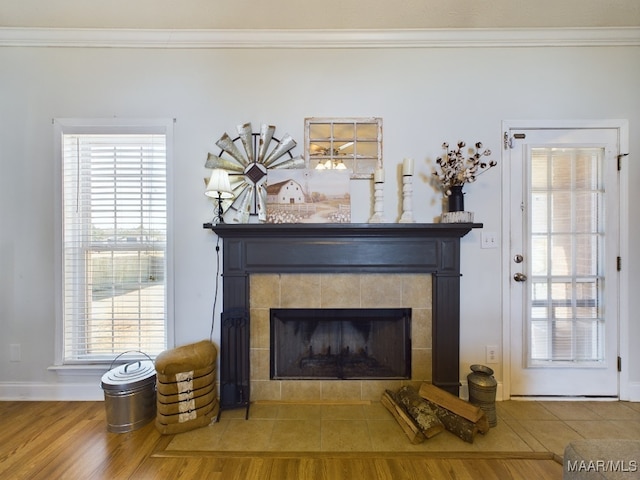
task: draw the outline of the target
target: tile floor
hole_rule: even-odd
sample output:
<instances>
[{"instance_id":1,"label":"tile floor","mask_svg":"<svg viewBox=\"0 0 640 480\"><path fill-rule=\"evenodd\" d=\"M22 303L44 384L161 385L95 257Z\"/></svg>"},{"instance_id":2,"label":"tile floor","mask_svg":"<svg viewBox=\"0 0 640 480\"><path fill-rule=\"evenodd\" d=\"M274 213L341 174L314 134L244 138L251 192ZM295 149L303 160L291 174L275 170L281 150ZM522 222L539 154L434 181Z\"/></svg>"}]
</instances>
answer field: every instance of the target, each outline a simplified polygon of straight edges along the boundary
<instances>
[{"instance_id":1,"label":"tile floor","mask_svg":"<svg viewBox=\"0 0 640 480\"><path fill-rule=\"evenodd\" d=\"M571 441L582 438L605 438L640 439L640 403L584 401L511 401L497 402L498 425L484 435L477 435L473 443L467 443L446 431L415 446L411 443L389 412L379 402L357 405L275 404L259 403L251 405L248 421L244 419L245 409L223 411L218 422L209 426L174 436L166 450L329 452L396 452L445 451L468 452L480 451L501 452L541 452L550 451L562 457L565 446Z\"/></svg>"}]
</instances>

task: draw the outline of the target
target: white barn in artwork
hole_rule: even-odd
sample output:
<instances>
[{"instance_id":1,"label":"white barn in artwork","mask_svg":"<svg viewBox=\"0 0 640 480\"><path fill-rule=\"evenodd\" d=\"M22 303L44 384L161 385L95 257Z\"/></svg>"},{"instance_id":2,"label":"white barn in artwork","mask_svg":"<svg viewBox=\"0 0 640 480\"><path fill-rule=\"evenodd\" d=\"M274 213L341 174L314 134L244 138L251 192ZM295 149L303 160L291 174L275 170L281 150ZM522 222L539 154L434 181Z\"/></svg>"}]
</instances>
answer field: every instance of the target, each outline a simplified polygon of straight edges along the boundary
<instances>
[{"instance_id":1,"label":"white barn in artwork","mask_svg":"<svg viewBox=\"0 0 640 480\"><path fill-rule=\"evenodd\" d=\"M280 182L267 186L267 203L272 204L305 204L305 194L300 184L294 180L289 179L285 181Z\"/></svg>"}]
</instances>

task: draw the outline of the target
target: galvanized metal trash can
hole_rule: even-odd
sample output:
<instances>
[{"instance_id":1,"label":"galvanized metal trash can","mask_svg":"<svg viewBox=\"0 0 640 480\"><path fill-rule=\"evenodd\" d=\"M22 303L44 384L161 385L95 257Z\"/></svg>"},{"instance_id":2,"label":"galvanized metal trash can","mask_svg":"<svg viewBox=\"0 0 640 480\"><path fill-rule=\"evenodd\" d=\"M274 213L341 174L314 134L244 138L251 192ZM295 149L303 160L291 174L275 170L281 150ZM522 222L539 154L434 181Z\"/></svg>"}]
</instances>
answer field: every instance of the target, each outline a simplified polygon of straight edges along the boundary
<instances>
[{"instance_id":1,"label":"galvanized metal trash can","mask_svg":"<svg viewBox=\"0 0 640 480\"><path fill-rule=\"evenodd\" d=\"M156 417L156 373L153 361L149 360L137 361L121 365L106 372L102 377L101 385L104 392L107 424L107 430L116 433L123 433L135 430L143 426Z\"/></svg>"}]
</instances>

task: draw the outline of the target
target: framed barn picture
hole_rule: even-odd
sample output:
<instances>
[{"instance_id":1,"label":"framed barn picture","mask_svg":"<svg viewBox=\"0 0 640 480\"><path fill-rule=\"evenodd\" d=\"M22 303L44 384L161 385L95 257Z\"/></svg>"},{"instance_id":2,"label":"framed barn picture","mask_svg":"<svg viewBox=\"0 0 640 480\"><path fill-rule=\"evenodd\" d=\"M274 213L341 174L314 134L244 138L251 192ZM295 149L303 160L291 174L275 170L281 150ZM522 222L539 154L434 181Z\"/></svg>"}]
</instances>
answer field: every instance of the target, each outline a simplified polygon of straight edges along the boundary
<instances>
[{"instance_id":1,"label":"framed barn picture","mask_svg":"<svg viewBox=\"0 0 640 480\"><path fill-rule=\"evenodd\" d=\"M351 223L350 170L280 169L268 171L267 180L267 223Z\"/></svg>"}]
</instances>

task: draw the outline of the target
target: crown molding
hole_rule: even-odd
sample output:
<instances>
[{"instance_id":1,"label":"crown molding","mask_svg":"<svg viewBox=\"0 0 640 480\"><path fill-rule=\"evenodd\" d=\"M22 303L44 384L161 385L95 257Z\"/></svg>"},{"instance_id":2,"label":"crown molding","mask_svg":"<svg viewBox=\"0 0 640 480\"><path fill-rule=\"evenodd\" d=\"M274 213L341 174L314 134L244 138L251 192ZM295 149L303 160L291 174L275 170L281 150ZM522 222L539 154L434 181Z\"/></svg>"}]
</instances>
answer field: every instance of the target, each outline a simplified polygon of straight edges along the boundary
<instances>
[{"instance_id":1,"label":"crown molding","mask_svg":"<svg viewBox=\"0 0 640 480\"><path fill-rule=\"evenodd\" d=\"M335 30L248 30L231 29L209 30L161 30L62 28L34 28L0 27L0 47L64 47L87 48L151 48L174 49L217 49L270 48L274 49L353 48L448 48L456 47L473 48L501 47L622 46L640 46L640 27L598 28L520 28L498 29L399 29Z\"/></svg>"}]
</instances>

